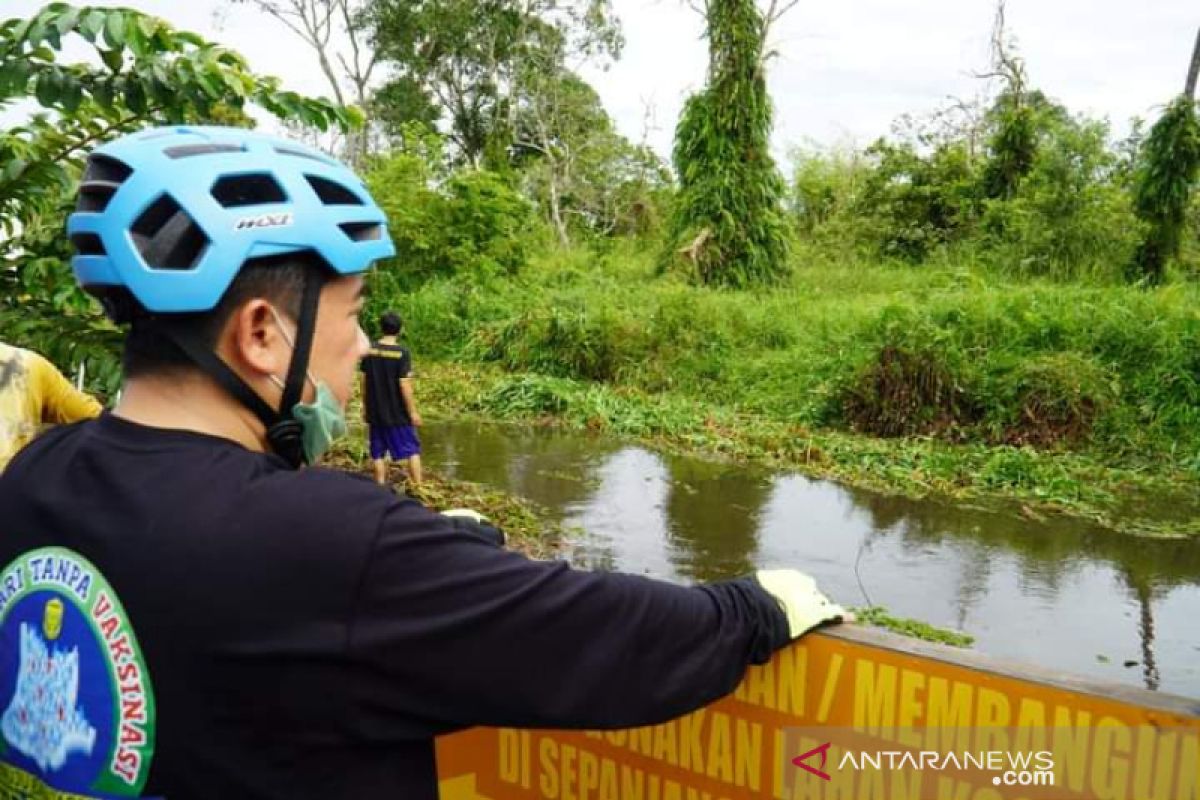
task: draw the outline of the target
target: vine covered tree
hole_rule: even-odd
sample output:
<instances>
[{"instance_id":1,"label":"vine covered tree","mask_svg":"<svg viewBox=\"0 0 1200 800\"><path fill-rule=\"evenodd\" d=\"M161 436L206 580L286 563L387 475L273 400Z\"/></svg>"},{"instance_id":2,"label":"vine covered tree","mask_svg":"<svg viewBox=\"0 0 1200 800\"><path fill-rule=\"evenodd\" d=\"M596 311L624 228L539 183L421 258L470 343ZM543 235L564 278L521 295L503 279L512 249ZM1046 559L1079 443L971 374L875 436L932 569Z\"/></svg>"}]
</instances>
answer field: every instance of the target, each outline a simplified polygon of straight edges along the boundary
<instances>
[{"instance_id":1,"label":"vine covered tree","mask_svg":"<svg viewBox=\"0 0 1200 800\"><path fill-rule=\"evenodd\" d=\"M710 57L706 88L687 99L677 130L673 158L680 186L665 259L672 261L683 255L693 263L696 278L704 284L740 287L777 283L787 274L788 236L782 201L787 188L768 149L773 114L765 77L767 27L783 12L761 13L752 0L709 0L705 7Z\"/></svg>"},{"instance_id":2,"label":"vine covered tree","mask_svg":"<svg viewBox=\"0 0 1200 800\"><path fill-rule=\"evenodd\" d=\"M1200 174L1200 120L1197 115L1194 97L1197 74L1200 69L1200 33L1198 33L1184 93L1169 104L1162 116L1152 128L1144 143L1141 162L1134 176L1134 207L1137 214L1147 225L1147 232L1135 255L1130 274L1132 278L1154 285L1162 283L1167 263L1179 253L1191 192Z\"/></svg>"}]
</instances>

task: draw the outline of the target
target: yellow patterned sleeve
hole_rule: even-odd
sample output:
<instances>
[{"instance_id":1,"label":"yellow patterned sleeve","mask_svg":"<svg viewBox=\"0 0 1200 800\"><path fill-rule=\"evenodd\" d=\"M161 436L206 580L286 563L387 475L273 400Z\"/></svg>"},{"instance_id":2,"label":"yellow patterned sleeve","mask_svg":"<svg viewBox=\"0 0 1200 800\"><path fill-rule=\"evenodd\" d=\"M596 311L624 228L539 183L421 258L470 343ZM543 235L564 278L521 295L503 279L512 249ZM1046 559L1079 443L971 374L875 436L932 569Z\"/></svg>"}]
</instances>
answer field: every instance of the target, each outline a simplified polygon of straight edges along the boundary
<instances>
[{"instance_id":1,"label":"yellow patterned sleeve","mask_svg":"<svg viewBox=\"0 0 1200 800\"><path fill-rule=\"evenodd\" d=\"M41 400L43 422L64 424L98 416L102 410L100 403L90 396L75 389L67 379L46 359L34 353L30 365L30 387Z\"/></svg>"}]
</instances>

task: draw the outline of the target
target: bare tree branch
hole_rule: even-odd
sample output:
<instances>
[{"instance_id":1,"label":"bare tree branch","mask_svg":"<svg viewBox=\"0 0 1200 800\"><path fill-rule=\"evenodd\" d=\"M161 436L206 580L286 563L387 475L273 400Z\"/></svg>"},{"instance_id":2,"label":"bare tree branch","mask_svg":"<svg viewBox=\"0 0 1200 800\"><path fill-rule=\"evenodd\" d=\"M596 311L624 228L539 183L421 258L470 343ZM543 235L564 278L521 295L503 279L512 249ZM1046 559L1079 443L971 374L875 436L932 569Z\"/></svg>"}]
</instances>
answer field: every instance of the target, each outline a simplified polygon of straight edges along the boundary
<instances>
[{"instance_id":1,"label":"bare tree branch","mask_svg":"<svg viewBox=\"0 0 1200 800\"><path fill-rule=\"evenodd\" d=\"M1184 96L1190 99L1194 98L1198 75L1200 75L1200 31L1198 31L1196 40L1185 86Z\"/></svg>"},{"instance_id":2,"label":"bare tree branch","mask_svg":"<svg viewBox=\"0 0 1200 800\"><path fill-rule=\"evenodd\" d=\"M991 69L986 72L975 72L974 77L986 80L997 78L1003 79L1016 102L1020 103L1024 92L1025 74L1022 59L1012 54L1013 44L1007 36L1006 23L1006 0L997 0L997 8L991 36Z\"/></svg>"},{"instance_id":3,"label":"bare tree branch","mask_svg":"<svg viewBox=\"0 0 1200 800\"><path fill-rule=\"evenodd\" d=\"M770 4L763 16L763 26L759 59L760 65L765 63L775 52L766 48L772 26L798 4L799 0L784 0L781 6L779 0L770 0Z\"/></svg>"},{"instance_id":4,"label":"bare tree branch","mask_svg":"<svg viewBox=\"0 0 1200 800\"><path fill-rule=\"evenodd\" d=\"M782 8L776 9L775 6L775 1L773 0L771 13L766 17L768 24L781 18L798 4L799 0L791 0L785 4Z\"/></svg>"},{"instance_id":5,"label":"bare tree branch","mask_svg":"<svg viewBox=\"0 0 1200 800\"><path fill-rule=\"evenodd\" d=\"M335 11L334 6L340 0L234 0L243 3L248 3L278 20L314 49L318 57L318 62L332 89L338 104L346 105L340 83L329 62L328 47L332 31L332 18Z\"/></svg>"},{"instance_id":6,"label":"bare tree branch","mask_svg":"<svg viewBox=\"0 0 1200 800\"><path fill-rule=\"evenodd\" d=\"M247 3L257 8L261 11L275 18L286 26L295 34L308 41L308 37L304 29L298 26L288 17L297 16L294 12L290 12L280 4L266 0L234 0L240 3Z\"/></svg>"}]
</instances>

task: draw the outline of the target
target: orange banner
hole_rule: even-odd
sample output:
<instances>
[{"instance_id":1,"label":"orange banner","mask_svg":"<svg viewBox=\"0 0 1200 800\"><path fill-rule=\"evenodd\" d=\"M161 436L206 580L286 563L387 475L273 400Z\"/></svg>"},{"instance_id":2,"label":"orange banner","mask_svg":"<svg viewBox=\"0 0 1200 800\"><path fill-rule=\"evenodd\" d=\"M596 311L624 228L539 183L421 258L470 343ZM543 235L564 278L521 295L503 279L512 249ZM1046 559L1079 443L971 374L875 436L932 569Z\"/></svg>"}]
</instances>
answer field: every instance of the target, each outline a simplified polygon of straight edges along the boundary
<instances>
[{"instance_id":1,"label":"orange banner","mask_svg":"<svg viewBox=\"0 0 1200 800\"><path fill-rule=\"evenodd\" d=\"M1109 800L1200 800L1200 702L1129 687L1097 684L862 628L847 626L812 634L749 672L734 694L679 719L639 729L597 732L476 728L438 740L438 758L442 800L712 800L830 798L845 800L987 800L1059 798Z\"/></svg>"}]
</instances>

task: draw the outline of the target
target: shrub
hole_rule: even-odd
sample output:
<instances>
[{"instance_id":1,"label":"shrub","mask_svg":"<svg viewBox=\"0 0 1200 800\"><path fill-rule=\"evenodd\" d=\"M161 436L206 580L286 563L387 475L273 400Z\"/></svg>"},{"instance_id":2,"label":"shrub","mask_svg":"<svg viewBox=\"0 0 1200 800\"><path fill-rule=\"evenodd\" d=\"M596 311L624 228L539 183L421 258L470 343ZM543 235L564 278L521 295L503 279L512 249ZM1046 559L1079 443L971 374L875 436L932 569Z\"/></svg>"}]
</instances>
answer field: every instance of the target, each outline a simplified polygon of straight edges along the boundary
<instances>
[{"instance_id":1,"label":"shrub","mask_svg":"<svg viewBox=\"0 0 1200 800\"><path fill-rule=\"evenodd\" d=\"M432 276L465 274L481 278L515 274L526 262L531 245L540 233L533 207L498 174L486 170L464 169L447 176L440 174L440 152L436 140L427 147L398 152L375 164L367 174L367 184L388 217L390 230L397 251L392 267L400 276L409 275L422 280Z\"/></svg>"},{"instance_id":2,"label":"shrub","mask_svg":"<svg viewBox=\"0 0 1200 800\"><path fill-rule=\"evenodd\" d=\"M1066 119L1056 120L1043 138L1030 167L1011 197L986 201L982 222L985 246L994 255L993 262L1008 272L1065 279L1086 275L1110 279L1119 278L1122 266L1131 260L1142 229L1134 215L1129 196L1116 179L1117 156L1106 148L1108 128L1105 123Z\"/></svg>"},{"instance_id":3,"label":"shrub","mask_svg":"<svg viewBox=\"0 0 1200 800\"><path fill-rule=\"evenodd\" d=\"M871 358L849 377L833 397L843 420L857 430L884 436L935 434L957 439L962 429L975 423L980 416L973 385L975 379L962 352L947 332L907 309L892 308L885 311L877 324L878 345Z\"/></svg>"},{"instance_id":4,"label":"shrub","mask_svg":"<svg viewBox=\"0 0 1200 800\"><path fill-rule=\"evenodd\" d=\"M484 170L466 170L455 173L446 183L438 234L442 241L443 272L469 271L481 276L514 275L526 262L531 241L536 232L536 217L532 205L496 173Z\"/></svg>"},{"instance_id":5,"label":"shrub","mask_svg":"<svg viewBox=\"0 0 1200 800\"><path fill-rule=\"evenodd\" d=\"M994 438L1008 444L1046 447L1059 444L1079 444L1090 438L1095 421L1111 404L1113 394L1107 374L1091 357L1079 353L1065 352L1022 358L996 376L988 394L994 410L989 421Z\"/></svg>"}]
</instances>

